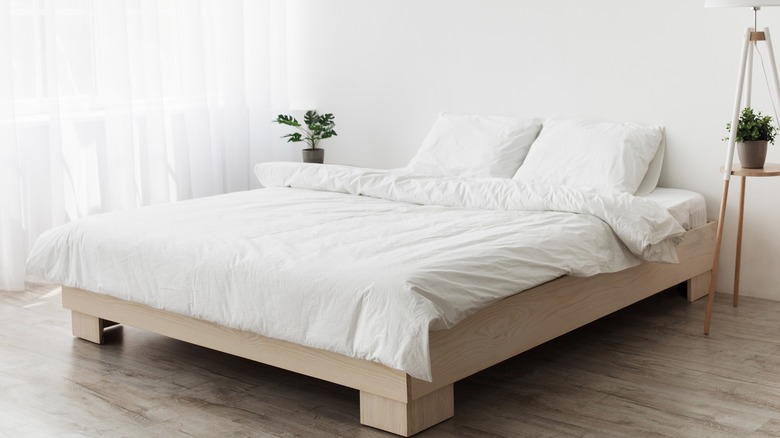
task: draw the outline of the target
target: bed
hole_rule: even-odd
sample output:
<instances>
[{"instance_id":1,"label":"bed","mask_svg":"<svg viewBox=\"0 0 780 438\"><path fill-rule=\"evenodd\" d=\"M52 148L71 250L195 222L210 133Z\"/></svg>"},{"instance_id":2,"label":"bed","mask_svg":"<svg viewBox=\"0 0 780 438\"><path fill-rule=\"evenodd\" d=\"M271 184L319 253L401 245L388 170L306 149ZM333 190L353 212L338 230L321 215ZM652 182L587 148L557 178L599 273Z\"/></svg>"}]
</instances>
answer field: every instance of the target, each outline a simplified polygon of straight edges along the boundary
<instances>
[{"instance_id":1,"label":"bed","mask_svg":"<svg viewBox=\"0 0 780 438\"><path fill-rule=\"evenodd\" d=\"M410 166L399 172L342 166L266 162L255 169L264 189L89 217L44 234L34 247L27 265L32 274L63 284L63 305L73 313L73 335L100 344L106 326L125 324L358 389L360 393L360 422L407 437L454 415L453 382L667 288L687 281L689 300L707 293L714 243L714 224L707 223L701 196L690 192L659 189L635 196L661 141L654 131L618 124L621 147L641 133L657 144L644 153L641 175L633 174L626 190L606 190L589 181L587 189L564 182L543 181L533 150L545 150L545 141L562 142L555 122L539 123L483 117L465 119L444 115L437 122ZM466 163L447 163L459 139L473 137L475 123L490 133L480 137L495 148L484 147ZM601 140L609 137L614 127L576 121ZM513 174L528 163L535 165L530 180ZM525 145L524 157L506 165L518 143ZM488 148L496 159L479 162ZM435 155L445 139L449 153ZM580 129L575 138L587 138Z\"/></svg>"}]
</instances>

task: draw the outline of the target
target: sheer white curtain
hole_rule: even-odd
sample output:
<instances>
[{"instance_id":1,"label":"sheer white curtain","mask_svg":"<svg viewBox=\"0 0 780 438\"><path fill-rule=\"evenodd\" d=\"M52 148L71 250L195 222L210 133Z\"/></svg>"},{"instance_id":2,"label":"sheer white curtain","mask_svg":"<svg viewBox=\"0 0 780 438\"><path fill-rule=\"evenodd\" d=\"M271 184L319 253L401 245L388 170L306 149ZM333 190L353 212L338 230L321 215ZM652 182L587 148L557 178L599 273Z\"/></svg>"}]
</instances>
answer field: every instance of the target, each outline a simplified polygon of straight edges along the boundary
<instances>
[{"instance_id":1,"label":"sheer white curtain","mask_svg":"<svg viewBox=\"0 0 780 438\"><path fill-rule=\"evenodd\" d=\"M282 76L274 65L283 63L285 10L283 1L259 0L0 0L0 289L23 290L25 256L36 237L49 228L89 214L247 189L256 186L250 172L254 162L288 158L289 151L273 146L269 122L275 101L281 101Z\"/></svg>"}]
</instances>

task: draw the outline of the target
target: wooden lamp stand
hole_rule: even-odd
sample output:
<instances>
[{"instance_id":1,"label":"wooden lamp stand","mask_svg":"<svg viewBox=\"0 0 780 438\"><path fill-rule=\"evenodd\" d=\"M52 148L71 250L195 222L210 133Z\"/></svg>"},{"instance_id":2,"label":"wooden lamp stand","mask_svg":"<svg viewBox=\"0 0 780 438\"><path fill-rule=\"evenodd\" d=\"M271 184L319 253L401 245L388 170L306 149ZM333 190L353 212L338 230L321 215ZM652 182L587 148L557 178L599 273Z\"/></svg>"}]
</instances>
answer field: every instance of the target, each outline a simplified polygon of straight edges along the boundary
<instances>
[{"instance_id":1,"label":"wooden lamp stand","mask_svg":"<svg viewBox=\"0 0 780 438\"><path fill-rule=\"evenodd\" d=\"M767 45L769 61L774 81L776 102L780 103L780 81L775 60L774 53L768 28L764 28L762 32L756 31L754 27L750 27L745 30L741 54L741 58L731 123L728 147L724 169L724 182L719 213L713 264L704 325L704 334L709 335L711 322L722 237L729 189L729 184L733 168L733 159L740 112L744 88L748 88L745 94L745 107L749 107L752 88L752 74L753 54L759 41L764 41ZM742 175L741 198L739 224L740 231L742 223L745 181ZM759 7L753 6L754 14L758 11ZM733 306L737 305L736 294ZM741 241L741 231L739 237Z\"/></svg>"}]
</instances>

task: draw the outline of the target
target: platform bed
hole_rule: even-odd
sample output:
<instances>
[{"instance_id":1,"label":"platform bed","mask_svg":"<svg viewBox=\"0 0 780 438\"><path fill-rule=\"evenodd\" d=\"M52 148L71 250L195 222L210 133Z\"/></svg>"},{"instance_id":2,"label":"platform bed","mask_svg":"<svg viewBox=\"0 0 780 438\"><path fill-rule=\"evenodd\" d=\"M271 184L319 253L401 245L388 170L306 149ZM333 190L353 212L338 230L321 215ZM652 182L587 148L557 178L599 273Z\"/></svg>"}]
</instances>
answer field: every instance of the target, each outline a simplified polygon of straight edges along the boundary
<instances>
[{"instance_id":1,"label":"platform bed","mask_svg":"<svg viewBox=\"0 0 780 438\"><path fill-rule=\"evenodd\" d=\"M433 382L426 382L380 364L270 338L80 289L62 287L63 306L72 311L73 335L98 344L103 343L103 329L114 324L124 324L360 390L360 420L363 424L404 436L412 435L454 416L453 383L468 376L677 284L687 281L689 301L707 294L715 241L715 223L710 223L687 232L678 249L680 264L645 263L620 272L584 278L562 277L497 302L469 317L450 330L430 332L430 347Z\"/></svg>"}]
</instances>

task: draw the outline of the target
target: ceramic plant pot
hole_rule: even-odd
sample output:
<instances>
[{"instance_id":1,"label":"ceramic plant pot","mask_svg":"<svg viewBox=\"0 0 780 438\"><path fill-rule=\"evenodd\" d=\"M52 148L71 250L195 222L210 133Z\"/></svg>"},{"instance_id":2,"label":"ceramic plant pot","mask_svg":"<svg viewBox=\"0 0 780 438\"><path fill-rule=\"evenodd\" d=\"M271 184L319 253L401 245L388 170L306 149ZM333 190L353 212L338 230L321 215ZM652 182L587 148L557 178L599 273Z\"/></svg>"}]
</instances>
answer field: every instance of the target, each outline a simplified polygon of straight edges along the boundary
<instances>
[{"instance_id":1,"label":"ceramic plant pot","mask_svg":"<svg viewBox=\"0 0 780 438\"><path fill-rule=\"evenodd\" d=\"M744 142L737 143L737 147L740 163L743 168L763 168L766 159L767 147L768 141L750 141Z\"/></svg>"},{"instance_id":2,"label":"ceramic plant pot","mask_svg":"<svg viewBox=\"0 0 780 438\"><path fill-rule=\"evenodd\" d=\"M318 148L310 149L312 148L302 149L302 154L303 162L308 163L318 163L322 164L324 161L324 149Z\"/></svg>"}]
</instances>

